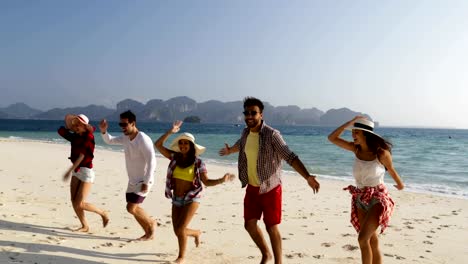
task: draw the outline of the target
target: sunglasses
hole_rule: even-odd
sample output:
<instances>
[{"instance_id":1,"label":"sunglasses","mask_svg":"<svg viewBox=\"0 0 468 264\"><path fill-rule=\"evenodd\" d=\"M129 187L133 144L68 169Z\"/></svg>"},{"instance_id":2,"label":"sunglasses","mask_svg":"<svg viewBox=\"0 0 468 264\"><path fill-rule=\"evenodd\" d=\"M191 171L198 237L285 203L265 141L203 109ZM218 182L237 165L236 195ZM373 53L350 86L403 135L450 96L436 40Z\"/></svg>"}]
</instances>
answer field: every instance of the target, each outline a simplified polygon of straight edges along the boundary
<instances>
[{"instance_id":1,"label":"sunglasses","mask_svg":"<svg viewBox=\"0 0 468 264\"><path fill-rule=\"evenodd\" d=\"M130 124L128 123L120 122L118 125L122 128L124 128L128 126Z\"/></svg>"},{"instance_id":2,"label":"sunglasses","mask_svg":"<svg viewBox=\"0 0 468 264\"><path fill-rule=\"evenodd\" d=\"M255 111L245 111L243 112L244 116L254 116L259 112Z\"/></svg>"}]
</instances>

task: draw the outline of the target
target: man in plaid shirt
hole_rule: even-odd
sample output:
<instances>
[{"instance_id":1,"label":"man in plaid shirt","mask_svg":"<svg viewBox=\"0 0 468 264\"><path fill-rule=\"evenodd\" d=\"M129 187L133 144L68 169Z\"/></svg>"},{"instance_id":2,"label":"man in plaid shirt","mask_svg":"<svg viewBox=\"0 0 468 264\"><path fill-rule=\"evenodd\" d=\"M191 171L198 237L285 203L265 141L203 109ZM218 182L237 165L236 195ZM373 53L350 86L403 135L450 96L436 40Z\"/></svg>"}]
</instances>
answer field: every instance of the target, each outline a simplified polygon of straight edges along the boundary
<instances>
[{"instance_id":1,"label":"man in plaid shirt","mask_svg":"<svg viewBox=\"0 0 468 264\"><path fill-rule=\"evenodd\" d=\"M267 125L263 120L263 113L264 105L259 99L247 96L244 100L244 114L247 127L243 131L241 138L231 147L227 144L218 152L222 156L239 152L238 162L239 178L243 187L247 186L244 202L244 212L245 228L262 253L262 263L266 263L274 257L276 264L282 263L282 241L278 226L281 222L282 200L281 178L282 160L284 160L298 172L304 178L315 193L319 191L320 186L314 176L310 175L298 156L293 152L289 148L278 131ZM273 257L262 234L257 224L262 215L270 240L273 251Z\"/></svg>"}]
</instances>

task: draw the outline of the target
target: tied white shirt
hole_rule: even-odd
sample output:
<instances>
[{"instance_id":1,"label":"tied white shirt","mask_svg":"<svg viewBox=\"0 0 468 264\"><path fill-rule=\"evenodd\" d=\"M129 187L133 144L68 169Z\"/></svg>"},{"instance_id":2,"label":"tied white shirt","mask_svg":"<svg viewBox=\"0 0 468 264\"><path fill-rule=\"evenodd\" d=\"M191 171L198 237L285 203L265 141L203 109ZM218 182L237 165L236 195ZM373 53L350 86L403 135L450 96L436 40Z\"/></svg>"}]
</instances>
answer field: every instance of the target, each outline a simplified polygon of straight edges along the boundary
<instances>
[{"instance_id":1,"label":"tied white shirt","mask_svg":"<svg viewBox=\"0 0 468 264\"><path fill-rule=\"evenodd\" d=\"M370 187L374 187L384 183L385 167L381 164L377 158L373 160L369 161L361 160L356 157L353 167L353 174L356 181L357 188Z\"/></svg>"},{"instance_id":2,"label":"tied white shirt","mask_svg":"<svg viewBox=\"0 0 468 264\"><path fill-rule=\"evenodd\" d=\"M109 133L101 134L103 139L107 144L116 145L123 145L125 154L126 168L129 179L129 184L136 185L140 183L144 183L148 185L152 185L154 181L154 173L156 166L156 159L152 141L148 135L143 132L139 131L135 138L132 141L128 136L124 135L116 137L111 136Z\"/></svg>"}]
</instances>

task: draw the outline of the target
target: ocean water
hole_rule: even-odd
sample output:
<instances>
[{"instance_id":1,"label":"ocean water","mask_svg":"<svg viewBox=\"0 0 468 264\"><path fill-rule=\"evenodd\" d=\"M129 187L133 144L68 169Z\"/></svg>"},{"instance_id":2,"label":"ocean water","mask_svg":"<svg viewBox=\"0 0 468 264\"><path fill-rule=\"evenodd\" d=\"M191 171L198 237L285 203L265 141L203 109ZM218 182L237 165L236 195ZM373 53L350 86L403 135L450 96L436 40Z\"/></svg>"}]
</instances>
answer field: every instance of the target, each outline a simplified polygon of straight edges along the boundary
<instances>
[{"instance_id":1,"label":"ocean water","mask_svg":"<svg viewBox=\"0 0 468 264\"><path fill-rule=\"evenodd\" d=\"M399 173L406 185L408 191L430 193L438 195L451 196L468 199L468 130L444 129L400 128L376 128L377 132L388 139L393 143L393 158L394 166ZM346 181L343 185L353 181L352 172L353 153L341 149L328 142L327 135L336 127L294 126L275 126L281 133L291 149L297 153L310 172L324 178L328 178ZM237 155L232 155L225 157L220 157L217 151L227 143L232 145L239 137L244 125L240 124L191 124L187 123L182 126L181 132L189 132L195 135L197 143L207 147L207 151L201 156L205 160L218 163L236 168ZM68 144L55 132L64 121L34 120L1 120L0 125L0 138L32 139L62 144ZM139 122L137 126L155 140L170 127L171 123L149 123ZM104 143L98 133L96 133L96 144L98 148L110 149L116 151L122 151L121 146L109 146ZM110 122L109 132L114 135L120 135L120 129L115 122ZM284 177L296 177L291 173L293 169L286 164L282 167L285 171ZM387 173L385 180L387 186L393 185L393 180ZM351 140L351 132L345 132L344 137ZM174 137L173 135L166 144L169 144ZM97 127L97 122L90 122Z\"/></svg>"}]
</instances>

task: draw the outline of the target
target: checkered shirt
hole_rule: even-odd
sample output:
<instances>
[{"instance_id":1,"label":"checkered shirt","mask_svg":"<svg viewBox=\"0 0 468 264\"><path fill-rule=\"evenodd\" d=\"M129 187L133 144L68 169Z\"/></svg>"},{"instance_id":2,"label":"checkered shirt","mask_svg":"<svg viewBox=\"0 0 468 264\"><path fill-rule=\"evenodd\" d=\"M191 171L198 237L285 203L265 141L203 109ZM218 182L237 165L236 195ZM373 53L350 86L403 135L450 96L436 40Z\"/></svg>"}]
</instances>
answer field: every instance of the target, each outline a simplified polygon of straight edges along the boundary
<instances>
[{"instance_id":1,"label":"checkered shirt","mask_svg":"<svg viewBox=\"0 0 468 264\"><path fill-rule=\"evenodd\" d=\"M298 157L295 153L291 151L282 137L279 131L267 125L263 120L259 133L259 149L257 163L257 172L260 182L260 189L259 191L261 194L266 193L281 184L282 159L291 165L294 160ZM239 150L238 162L239 178L242 184L243 189L248 183L247 157L245 152L245 148L248 134L249 134L249 128L245 128L240 139L235 144Z\"/></svg>"},{"instance_id":2,"label":"checkered shirt","mask_svg":"<svg viewBox=\"0 0 468 264\"><path fill-rule=\"evenodd\" d=\"M352 206L351 215L351 219L350 221L358 233L360 232L360 225L357 212L357 208L356 201L359 196L362 202L367 205L371 200L373 198L377 199L382 204L383 208L382 212L379 217L379 224L381 228L381 234L388 227L389 221L393 212L394 208L394 202L389 195L386 187L383 183L379 185L374 187L365 187L361 189L351 185L343 189L348 191L352 195L351 208Z\"/></svg>"}]
</instances>

